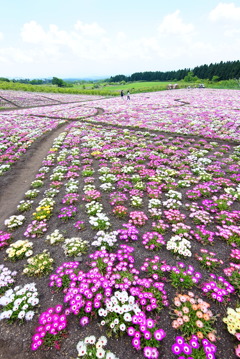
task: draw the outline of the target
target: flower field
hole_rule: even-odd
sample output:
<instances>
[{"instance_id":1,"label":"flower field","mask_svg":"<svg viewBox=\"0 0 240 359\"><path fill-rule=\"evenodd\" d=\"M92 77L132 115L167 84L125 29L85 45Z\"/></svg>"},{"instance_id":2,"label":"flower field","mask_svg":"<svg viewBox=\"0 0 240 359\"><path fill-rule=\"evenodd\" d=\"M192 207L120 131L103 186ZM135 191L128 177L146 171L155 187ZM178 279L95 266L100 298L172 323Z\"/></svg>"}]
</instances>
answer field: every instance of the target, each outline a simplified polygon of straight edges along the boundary
<instances>
[{"instance_id":1,"label":"flower field","mask_svg":"<svg viewBox=\"0 0 240 359\"><path fill-rule=\"evenodd\" d=\"M206 359L234 359L240 355L240 111L239 91L196 89L132 95L130 99L69 95L17 93L0 91L1 101L19 108L0 112L0 187L1 191L0 204L10 215L0 221L0 358L31 359L121 358ZM31 151L38 150L39 144L47 146L44 140L58 129L58 133L37 165L34 181L26 175L27 191L10 183L12 178L33 165ZM15 205L8 203L3 194L6 188L21 194L21 200Z\"/></svg>"}]
</instances>

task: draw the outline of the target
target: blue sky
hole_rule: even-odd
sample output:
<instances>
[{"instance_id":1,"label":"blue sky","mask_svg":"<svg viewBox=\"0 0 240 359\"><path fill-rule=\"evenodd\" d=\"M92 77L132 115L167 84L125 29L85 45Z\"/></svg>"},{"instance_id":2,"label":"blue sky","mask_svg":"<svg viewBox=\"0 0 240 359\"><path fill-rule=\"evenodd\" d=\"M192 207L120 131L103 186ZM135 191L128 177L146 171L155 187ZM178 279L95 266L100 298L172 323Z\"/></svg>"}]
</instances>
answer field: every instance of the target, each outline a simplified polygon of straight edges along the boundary
<instances>
[{"instance_id":1,"label":"blue sky","mask_svg":"<svg viewBox=\"0 0 240 359\"><path fill-rule=\"evenodd\" d=\"M240 59L240 0L231 1L207 0L196 1L176 0L161 1L157 0L121 0L117 1L107 0L15 0L5 1L1 0L0 41L0 77L46 78L56 76L61 78L72 77L106 76L121 74L129 75L135 72L150 71L168 71L194 67L200 65Z\"/></svg>"}]
</instances>

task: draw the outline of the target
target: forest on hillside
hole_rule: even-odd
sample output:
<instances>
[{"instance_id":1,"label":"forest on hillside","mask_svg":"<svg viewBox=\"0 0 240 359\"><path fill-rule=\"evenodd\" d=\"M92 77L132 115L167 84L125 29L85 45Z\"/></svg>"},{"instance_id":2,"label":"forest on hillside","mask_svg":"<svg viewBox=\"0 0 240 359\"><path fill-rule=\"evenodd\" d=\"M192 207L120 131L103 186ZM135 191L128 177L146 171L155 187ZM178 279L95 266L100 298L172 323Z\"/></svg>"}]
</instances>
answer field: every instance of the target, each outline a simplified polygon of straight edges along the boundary
<instances>
[{"instance_id":1,"label":"forest on hillside","mask_svg":"<svg viewBox=\"0 0 240 359\"><path fill-rule=\"evenodd\" d=\"M230 61L217 63L208 65L204 65L198 66L192 69L188 68L182 69L175 71L170 71L164 72L158 71L154 71L136 72L129 76L122 75L118 75L110 77L109 82L117 82L124 81L128 82L141 81L179 81L184 79L188 74L191 70L192 74L200 79L207 79L211 80L214 78L220 80L218 81L240 78L240 60L236 61Z\"/></svg>"}]
</instances>

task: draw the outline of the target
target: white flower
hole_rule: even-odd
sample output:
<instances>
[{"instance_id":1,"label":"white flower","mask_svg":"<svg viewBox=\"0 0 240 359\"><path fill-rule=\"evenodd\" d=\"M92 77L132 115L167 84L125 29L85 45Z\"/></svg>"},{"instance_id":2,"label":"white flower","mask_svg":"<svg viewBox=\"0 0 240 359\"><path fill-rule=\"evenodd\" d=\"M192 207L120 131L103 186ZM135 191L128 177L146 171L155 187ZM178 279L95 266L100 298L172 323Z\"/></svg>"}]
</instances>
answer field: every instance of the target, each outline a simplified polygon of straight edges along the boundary
<instances>
[{"instance_id":1,"label":"white flower","mask_svg":"<svg viewBox=\"0 0 240 359\"><path fill-rule=\"evenodd\" d=\"M122 307L123 312L128 312L130 310L130 306L126 304L125 303Z\"/></svg>"},{"instance_id":2,"label":"white flower","mask_svg":"<svg viewBox=\"0 0 240 359\"><path fill-rule=\"evenodd\" d=\"M92 335L89 337L89 344L95 344L96 340L96 337Z\"/></svg>"},{"instance_id":3,"label":"white flower","mask_svg":"<svg viewBox=\"0 0 240 359\"><path fill-rule=\"evenodd\" d=\"M107 343L107 338L105 336L101 336L98 341L102 343L102 346L105 346Z\"/></svg>"},{"instance_id":4,"label":"white flower","mask_svg":"<svg viewBox=\"0 0 240 359\"><path fill-rule=\"evenodd\" d=\"M131 314L129 313L124 313L123 319L127 322L131 322L132 318Z\"/></svg>"},{"instance_id":5,"label":"white flower","mask_svg":"<svg viewBox=\"0 0 240 359\"><path fill-rule=\"evenodd\" d=\"M19 319L23 319L25 317L25 313L27 313L23 310L19 312L18 317Z\"/></svg>"},{"instance_id":6,"label":"white flower","mask_svg":"<svg viewBox=\"0 0 240 359\"><path fill-rule=\"evenodd\" d=\"M83 342L79 342L77 345L78 355L80 356L84 356L87 352L87 347ZM79 343L82 343L82 345L79 345Z\"/></svg>"},{"instance_id":7,"label":"white flower","mask_svg":"<svg viewBox=\"0 0 240 359\"><path fill-rule=\"evenodd\" d=\"M13 311L12 310L9 310L4 312L5 314L5 318L7 319L11 318Z\"/></svg>"},{"instance_id":8,"label":"white flower","mask_svg":"<svg viewBox=\"0 0 240 359\"><path fill-rule=\"evenodd\" d=\"M126 326L123 322L120 326L120 330L123 331L127 330L126 329Z\"/></svg>"},{"instance_id":9,"label":"white flower","mask_svg":"<svg viewBox=\"0 0 240 359\"><path fill-rule=\"evenodd\" d=\"M29 305L28 307L28 304L24 304L22 307L22 310L24 310L28 309Z\"/></svg>"},{"instance_id":10,"label":"white flower","mask_svg":"<svg viewBox=\"0 0 240 359\"><path fill-rule=\"evenodd\" d=\"M0 297L0 305L5 306L10 303L10 301L8 297L4 296L2 297Z\"/></svg>"},{"instance_id":11,"label":"white flower","mask_svg":"<svg viewBox=\"0 0 240 359\"><path fill-rule=\"evenodd\" d=\"M101 307L98 311L98 315L100 316L104 316L104 313L106 311L102 308ZM1 299L1 298L0 297L0 299Z\"/></svg>"},{"instance_id":12,"label":"white flower","mask_svg":"<svg viewBox=\"0 0 240 359\"><path fill-rule=\"evenodd\" d=\"M98 358L103 358L105 355L105 350L102 348L98 348L96 352L97 359Z\"/></svg>"},{"instance_id":13,"label":"white flower","mask_svg":"<svg viewBox=\"0 0 240 359\"><path fill-rule=\"evenodd\" d=\"M28 311L25 316L25 319L28 320L32 320L33 316L34 316L34 312L32 311Z\"/></svg>"},{"instance_id":14,"label":"white flower","mask_svg":"<svg viewBox=\"0 0 240 359\"><path fill-rule=\"evenodd\" d=\"M106 359L116 359L115 355L113 355L115 354L111 352L107 352L106 357Z\"/></svg>"}]
</instances>

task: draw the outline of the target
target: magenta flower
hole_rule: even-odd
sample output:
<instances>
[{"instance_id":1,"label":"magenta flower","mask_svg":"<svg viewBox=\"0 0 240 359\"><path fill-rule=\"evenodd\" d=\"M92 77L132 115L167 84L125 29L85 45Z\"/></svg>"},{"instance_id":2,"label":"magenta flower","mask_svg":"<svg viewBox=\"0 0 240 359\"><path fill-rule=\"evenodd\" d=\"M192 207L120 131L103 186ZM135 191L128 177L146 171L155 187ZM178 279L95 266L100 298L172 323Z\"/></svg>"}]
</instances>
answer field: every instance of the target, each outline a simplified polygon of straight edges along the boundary
<instances>
[{"instance_id":1,"label":"magenta flower","mask_svg":"<svg viewBox=\"0 0 240 359\"><path fill-rule=\"evenodd\" d=\"M85 317L80 318L80 325L83 326L87 325L89 322L89 318L87 316L83 316Z\"/></svg>"}]
</instances>

